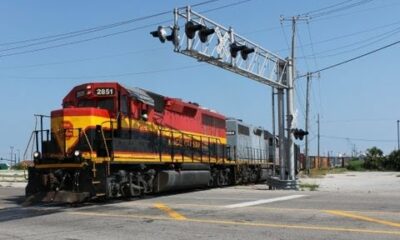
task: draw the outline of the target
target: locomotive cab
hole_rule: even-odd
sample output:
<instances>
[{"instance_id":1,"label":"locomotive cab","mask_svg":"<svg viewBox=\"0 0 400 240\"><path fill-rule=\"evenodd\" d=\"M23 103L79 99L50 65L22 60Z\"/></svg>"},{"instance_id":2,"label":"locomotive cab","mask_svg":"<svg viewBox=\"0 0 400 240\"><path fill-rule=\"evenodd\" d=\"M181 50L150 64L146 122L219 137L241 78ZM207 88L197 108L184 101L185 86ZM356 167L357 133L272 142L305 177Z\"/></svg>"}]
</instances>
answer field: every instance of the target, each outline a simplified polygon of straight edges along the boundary
<instances>
[{"instance_id":1,"label":"locomotive cab","mask_svg":"<svg viewBox=\"0 0 400 240\"><path fill-rule=\"evenodd\" d=\"M47 144L50 148L43 148L43 156L47 159L53 158L66 160L69 158L74 158L78 155L84 158L89 158L96 154L96 130L96 126L100 126L101 129L118 129L118 122L116 119L119 113L119 105L118 96L120 96L120 91L117 84L113 83L99 83L97 84L86 84L78 86L71 90L69 94L64 99L62 104L63 108L51 112L51 144Z\"/></svg>"}]
</instances>

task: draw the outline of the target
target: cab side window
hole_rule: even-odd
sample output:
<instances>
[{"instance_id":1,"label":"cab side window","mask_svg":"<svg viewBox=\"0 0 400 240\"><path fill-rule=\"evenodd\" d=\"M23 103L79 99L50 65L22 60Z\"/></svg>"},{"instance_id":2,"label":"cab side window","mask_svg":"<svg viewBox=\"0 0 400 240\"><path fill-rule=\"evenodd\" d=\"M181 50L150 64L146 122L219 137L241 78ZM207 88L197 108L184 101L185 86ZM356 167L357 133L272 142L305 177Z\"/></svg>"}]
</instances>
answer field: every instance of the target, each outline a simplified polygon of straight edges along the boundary
<instances>
[{"instance_id":1,"label":"cab side window","mask_svg":"<svg viewBox=\"0 0 400 240\"><path fill-rule=\"evenodd\" d=\"M121 96L120 101L121 106L120 109L122 114L127 115L128 115L128 100L126 95L122 95L124 96Z\"/></svg>"}]
</instances>

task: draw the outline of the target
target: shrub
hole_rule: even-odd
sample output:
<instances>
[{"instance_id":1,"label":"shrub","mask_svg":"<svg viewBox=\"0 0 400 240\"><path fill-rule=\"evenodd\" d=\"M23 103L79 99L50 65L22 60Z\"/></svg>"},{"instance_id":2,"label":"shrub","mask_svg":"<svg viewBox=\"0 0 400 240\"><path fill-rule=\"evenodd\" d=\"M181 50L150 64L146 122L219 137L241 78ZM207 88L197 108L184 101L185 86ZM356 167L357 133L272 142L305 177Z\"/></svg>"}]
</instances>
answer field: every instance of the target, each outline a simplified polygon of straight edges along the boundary
<instances>
[{"instance_id":1,"label":"shrub","mask_svg":"<svg viewBox=\"0 0 400 240\"><path fill-rule=\"evenodd\" d=\"M350 160L348 164L347 169L353 171L361 171L365 170L364 165L364 161L360 160Z\"/></svg>"}]
</instances>

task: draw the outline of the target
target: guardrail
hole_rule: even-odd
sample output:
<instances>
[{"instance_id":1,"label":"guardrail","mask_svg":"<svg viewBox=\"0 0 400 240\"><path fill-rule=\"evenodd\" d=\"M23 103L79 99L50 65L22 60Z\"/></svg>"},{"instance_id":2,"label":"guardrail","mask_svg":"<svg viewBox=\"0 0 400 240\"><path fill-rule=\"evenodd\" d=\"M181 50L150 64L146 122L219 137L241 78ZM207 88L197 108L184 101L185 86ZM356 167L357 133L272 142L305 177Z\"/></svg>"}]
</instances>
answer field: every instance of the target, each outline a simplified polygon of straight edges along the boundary
<instances>
[{"instance_id":1,"label":"guardrail","mask_svg":"<svg viewBox=\"0 0 400 240\"><path fill-rule=\"evenodd\" d=\"M27 182L27 181L25 177L27 173L23 173L25 172L22 170L0 170L0 182Z\"/></svg>"}]
</instances>

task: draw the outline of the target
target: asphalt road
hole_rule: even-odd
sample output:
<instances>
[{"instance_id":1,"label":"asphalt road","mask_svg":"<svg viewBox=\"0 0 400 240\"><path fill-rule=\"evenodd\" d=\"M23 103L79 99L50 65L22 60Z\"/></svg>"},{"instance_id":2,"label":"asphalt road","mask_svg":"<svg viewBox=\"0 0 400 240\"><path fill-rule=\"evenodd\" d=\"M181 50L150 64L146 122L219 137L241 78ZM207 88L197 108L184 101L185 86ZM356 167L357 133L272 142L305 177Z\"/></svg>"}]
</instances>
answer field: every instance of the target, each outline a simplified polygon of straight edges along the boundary
<instances>
[{"instance_id":1,"label":"asphalt road","mask_svg":"<svg viewBox=\"0 0 400 240\"><path fill-rule=\"evenodd\" d=\"M256 185L188 192L135 199L128 201L115 201L104 204L91 203L76 207L66 206L39 206L23 207L19 204L22 200L23 188L0 188L0 239L63 239L67 240L84 239L200 239L299 239L400 239L400 192L378 194L294 191L269 191L262 185Z\"/></svg>"}]
</instances>

